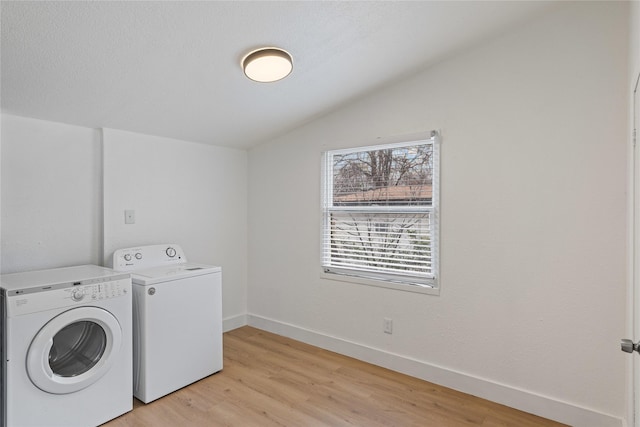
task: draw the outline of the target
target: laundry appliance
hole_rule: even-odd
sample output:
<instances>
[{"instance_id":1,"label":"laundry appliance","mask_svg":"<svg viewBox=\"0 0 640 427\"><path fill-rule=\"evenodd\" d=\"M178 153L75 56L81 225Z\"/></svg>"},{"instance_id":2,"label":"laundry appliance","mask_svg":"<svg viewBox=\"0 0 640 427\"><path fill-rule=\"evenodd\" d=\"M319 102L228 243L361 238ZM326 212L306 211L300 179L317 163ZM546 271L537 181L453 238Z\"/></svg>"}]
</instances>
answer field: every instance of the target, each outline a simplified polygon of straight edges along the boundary
<instances>
[{"instance_id":1,"label":"laundry appliance","mask_svg":"<svg viewBox=\"0 0 640 427\"><path fill-rule=\"evenodd\" d=\"M72 267L1 275L0 294L0 345L1 361L0 366L2 411L0 420L1 426L38 427L84 427L100 425L132 409L132 300L130 275L94 265Z\"/></svg>"},{"instance_id":2,"label":"laundry appliance","mask_svg":"<svg viewBox=\"0 0 640 427\"><path fill-rule=\"evenodd\" d=\"M223 366L222 333L222 314L221 267L189 263L181 247L176 244L162 244L120 249L113 253L113 269L132 273L133 304L134 366L134 396L146 404L150 402L221 370Z\"/></svg>"}]
</instances>

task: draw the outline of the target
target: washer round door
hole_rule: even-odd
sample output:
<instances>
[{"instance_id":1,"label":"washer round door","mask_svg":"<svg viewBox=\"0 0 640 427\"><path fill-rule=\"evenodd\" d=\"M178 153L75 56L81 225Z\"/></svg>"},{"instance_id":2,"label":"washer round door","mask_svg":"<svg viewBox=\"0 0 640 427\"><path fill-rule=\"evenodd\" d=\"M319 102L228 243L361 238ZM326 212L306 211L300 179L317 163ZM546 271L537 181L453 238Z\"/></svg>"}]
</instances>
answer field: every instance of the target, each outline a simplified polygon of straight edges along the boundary
<instances>
[{"instance_id":1,"label":"washer round door","mask_svg":"<svg viewBox=\"0 0 640 427\"><path fill-rule=\"evenodd\" d=\"M84 389L97 381L109 371L120 349L122 340L122 330L116 318L106 310L94 307L80 307L62 313L50 320L38 333L33 340L28 351L26 364L29 377L34 384L43 391L55 394L68 394Z\"/></svg>"}]
</instances>

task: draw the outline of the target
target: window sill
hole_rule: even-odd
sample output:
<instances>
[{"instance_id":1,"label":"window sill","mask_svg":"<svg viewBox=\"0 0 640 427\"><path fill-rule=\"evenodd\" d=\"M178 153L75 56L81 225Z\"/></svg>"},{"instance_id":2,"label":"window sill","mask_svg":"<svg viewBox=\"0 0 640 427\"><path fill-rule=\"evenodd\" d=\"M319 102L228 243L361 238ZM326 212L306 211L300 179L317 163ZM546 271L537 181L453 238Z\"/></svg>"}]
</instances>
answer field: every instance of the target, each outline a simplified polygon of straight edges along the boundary
<instances>
[{"instance_id":1,"label":"window sill","mask_svg":"<svg viewBox=\"0 0 640 427\"><path fill-rule=\"evenodd\" d=\"M413 284L409 284L397 283L360 277L334 273L327 273L321 270L320 277L322 279L352 283L397 290L401 291L433 295L440 295L440 287L431 287L426 285L422 286Z\"/></svg>"}]
</instances>

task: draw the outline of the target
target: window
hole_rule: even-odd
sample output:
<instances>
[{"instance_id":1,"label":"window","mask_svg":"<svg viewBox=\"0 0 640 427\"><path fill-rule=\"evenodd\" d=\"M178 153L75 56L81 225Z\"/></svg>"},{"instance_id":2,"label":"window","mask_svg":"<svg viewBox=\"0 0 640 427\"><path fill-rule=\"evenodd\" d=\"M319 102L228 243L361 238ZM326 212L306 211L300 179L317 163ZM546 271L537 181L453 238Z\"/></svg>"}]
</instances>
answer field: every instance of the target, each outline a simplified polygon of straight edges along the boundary
<instances>
[{"instance_id":1,"label":"window","mask_svg":"<svg viewBox=\"0 0 640 427\"><path fill-rule=\"evenodd\" d=\"M427 289L437 289L438 245L438 179L439 147L437 132L433 131L431 137L423 140L324 152L323 165L323 211L322 266L326 277L346 279L354 278L364 279L367 283L410 290Z\"/></svg>"}]
</instances>

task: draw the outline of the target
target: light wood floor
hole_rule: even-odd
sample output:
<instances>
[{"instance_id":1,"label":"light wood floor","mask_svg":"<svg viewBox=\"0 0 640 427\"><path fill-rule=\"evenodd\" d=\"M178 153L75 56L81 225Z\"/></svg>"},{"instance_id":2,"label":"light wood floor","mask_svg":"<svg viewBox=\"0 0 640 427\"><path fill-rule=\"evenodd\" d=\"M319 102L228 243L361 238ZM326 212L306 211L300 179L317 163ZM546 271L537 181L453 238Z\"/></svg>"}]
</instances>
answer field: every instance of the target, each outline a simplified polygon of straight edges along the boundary
<instances>
[{"instance_id":1,"label":"light wood floor","mask_svg":"<svg viewBox=\"0 0 640 427\"><path fill-rule=\"evenodd\" d=\"M104 425L108 427L169 426L191 427L202 426L291 426L300 427L323 426L435 426L439 427L460 426L501 426L534 427L562 425L551 421L427 382L250 327L243 327L224 334L224 370L147 405L134 400L134 410Z\"/></svg>"}]
</instances>

